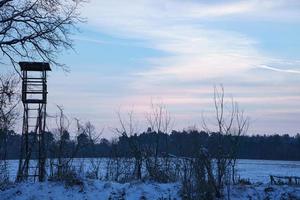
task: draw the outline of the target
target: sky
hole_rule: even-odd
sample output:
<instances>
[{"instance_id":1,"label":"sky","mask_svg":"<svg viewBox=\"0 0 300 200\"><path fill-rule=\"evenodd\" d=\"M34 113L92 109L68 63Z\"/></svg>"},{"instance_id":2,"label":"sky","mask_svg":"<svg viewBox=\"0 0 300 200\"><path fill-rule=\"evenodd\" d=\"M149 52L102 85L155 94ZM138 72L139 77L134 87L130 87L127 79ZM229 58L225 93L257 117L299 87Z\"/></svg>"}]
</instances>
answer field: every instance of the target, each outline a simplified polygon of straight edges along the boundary
<instances>
[{"instance_id":1,"label":"sky","mask_svg":"<svg viewBox=\"0 0 300 200\"><path fill-rule=\"evenodd\" d=\"M112 137L111 128L118 126L117 114L118 110L125 112L133 109L141 126L147 127L144 123L145 115L150 109L151 102L163 102L167 107L174 121L174 129L181 129L193 126L201 128L202 116L212 117L214 113L213 97L214 85L223 84L227 98L233 98L250 118L250 126L248 134L288 134L293 135L300 132L300 0L259 0L235 1L157 0L91 0L80 9L87 22L79 25L80 31L73 35L75 51L64 52L59 57L59 61L66 64L70 70L68 74L54 66L49 75L48 87L49 93L48 112L55 113L55 104L63 105L65 112L84 121L89 120L99 129L105 128L104 136Z\"/></svg>"}]
</instances>

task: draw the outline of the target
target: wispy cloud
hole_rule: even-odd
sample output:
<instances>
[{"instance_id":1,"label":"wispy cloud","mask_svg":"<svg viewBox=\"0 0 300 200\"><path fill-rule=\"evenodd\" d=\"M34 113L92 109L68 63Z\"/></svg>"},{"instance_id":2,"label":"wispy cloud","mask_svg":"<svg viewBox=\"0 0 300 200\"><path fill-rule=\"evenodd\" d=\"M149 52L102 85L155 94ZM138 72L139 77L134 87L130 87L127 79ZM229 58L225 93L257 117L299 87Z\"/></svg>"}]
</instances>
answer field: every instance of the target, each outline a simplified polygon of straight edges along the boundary
<instances>
[{"instance_id":1,"label":"wispy cloud","mask_svg":"<svg viewBox=\"0 0 300 200\"><path fill-rule=\"evenodd\" d=\"M266 19L272 19L277 16L276 12L287 12L294 18L297 14L290 4L298 5L297 1L233 1L225 3L208 3L204 1L201 3L193 1L151 1L147 0L137 1L99 1L94 0L84 13L88 18L91 25L100 29L100 31L126 38L132 38L143 41L145 46L170 54L167 56L156 58L152 58L148 60L152 65L152 69L145 71L141 71L135 74L143 76L141 79L163 77L170 78L178 78L186 80L191 80L215 77L244 72L250 69L268 64L270 58L266 56L256 48L258 42L245 35L231 31L226 31L219 29L210 29L201 25L201 22L217 18L222 20L222 17L247 17L251 19L248 15L256 18L263 15Z\"/></svg>"},{"instance_id":2,"label":"wispy cloud","mask_svg":"<svg viewBox=\"0 0 300 200\"><path fill-rule=\"evenodd\" d=\"M191 1L169 0L161 1L145 0L123 1L112 0L108 1L91 0L90 4L83 9L83 13L88 19L88 27L113 36L137 41L138 44L162 52L161 56L145 58L147 68L141 67L131 74L130 84L133 96L124 96L122 101L126 103L133 103L143 110L153 95L162 96L166 102L172 105L197 104L198 95L187 91L200 87L205 90L212 89L209 84L224 81L230 83L234 82L238 88L237 96L244 95L243 83L246 81L254 83L250 88L252 96L239 99L248 104L259 102L260 104L267 103L272 100L274 93L273 82L277 80L281 82L288 79L287 75L300 73L298 63L294 62L283 68L278 67L285 60L274 56L265 49L260 49L260 40L252 38L250 34L229 30L215 26L207 27L207 23L227 24L226 22L236 23L236 25L265 21L272 23L278 22L287 23L300 23L300 2L296 0L277 0L271 1L267 0L231 1ZM265 83L270 84L272 88L255 87L262 79ZM265 69L280 73L271 78L268 73L258 69ZM90 42L100 43L98 38L78 38ZM282 107L291 102L285 99L280 101ZM258 98L258 93L266 92L269 96ZM202 102L207 103L209 93ZM203 82L207 81L205 85L199 86L199 82ZM288 94L297 93L296 88ZM184 88L179 84L187 84ZM268 34L272 35L272 29Z\"/></svg>"},{"instance_id":3,"label":"wispy cloud","mask_svg":"<svg viewBox=\"0 0 300 200\"><path fill-rule=\"evenodd\" d=\"M262 66L258 66L261 68L274 71L279 72L287 73L300 74L300 70L286 69L282 69L278 68L265 65L260 65Z\"/></svg>"},{"instance_id":4,"label":"wispy cloud","mask_svg":"<svg viewBox=\"0 0 300 200\"><path fill-rule=\"evenodd\" d=\"M75 40L87 42L90 42L99 44L103 44L108 43L107 41L96 39L85 37L81 37L75 36L71 39Z\"/></svg>"}]
</instances>

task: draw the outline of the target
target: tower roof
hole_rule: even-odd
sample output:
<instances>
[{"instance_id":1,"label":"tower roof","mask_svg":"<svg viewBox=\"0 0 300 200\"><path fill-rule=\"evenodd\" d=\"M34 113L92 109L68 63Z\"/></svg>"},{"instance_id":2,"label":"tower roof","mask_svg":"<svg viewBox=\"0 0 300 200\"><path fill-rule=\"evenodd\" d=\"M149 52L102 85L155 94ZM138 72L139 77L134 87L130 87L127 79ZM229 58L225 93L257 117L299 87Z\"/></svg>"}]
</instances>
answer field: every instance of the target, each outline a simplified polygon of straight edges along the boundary
<instances>
[{"instance_id":1,"label":"tower roof","mask_svg":"<svg viewBox=\"0 0 300 200\"><path fill-rule=\"evenodd\" d=\"M49 63L43 62L19 62L19 64L22 72L23 71L51 71L51 69Z\"/></svg>"}]
</instances>

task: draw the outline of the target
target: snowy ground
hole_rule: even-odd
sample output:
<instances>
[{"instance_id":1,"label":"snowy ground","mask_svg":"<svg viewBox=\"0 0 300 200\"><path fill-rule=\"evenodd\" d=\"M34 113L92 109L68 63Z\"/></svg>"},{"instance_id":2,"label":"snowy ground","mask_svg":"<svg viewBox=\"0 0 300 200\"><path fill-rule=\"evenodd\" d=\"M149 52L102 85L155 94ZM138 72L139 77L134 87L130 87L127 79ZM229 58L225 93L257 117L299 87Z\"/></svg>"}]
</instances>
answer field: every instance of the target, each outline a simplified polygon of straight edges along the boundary
<instances>
[{"instance_id":1,"label":"snowy ground","mask_svg":"<svg viewBox=\"0 0 300 200\"><path fill-rule=\"evenodd\" d=\"M278 186L263 184L262 185L258 184L253 184L255 185L243 186L235 186L232 190L230 197L230 200L300 200L300 187L295 187L283 185L284 186Z\"/></svg>"},{"instance_id":2,"label":"snowy ground","mask_svg":"<svg viewBox=\"0 0 300 200\"><path fill-rule=\"evenodd\" d=\"M12 186L11 188L0 193L0 199L11 200L109 200L174 200L181 199L179 191L180 191L180 184L178 183L160 184L148 182L144 183L140 182L135 182L122 184L97 180L86 180L83 186L78 186L67 188L61 183L48 182L42 183L24 183ZM255 184L248 186L235 186L231 189L230 198L232 200L300 200L300 187L282 186L272 186L265 184ZM228 199L227 196L223 199Z\"/></svg>"},{"instance_id":3,"label":"snowy ground","mask_svg":"<svg viewBox=\"0 0 300 200\"><path fill-rule=\"evenodd\" d=\"M14 184L8 189L4 191L0 191L0 200L11 200L15 199L24 200L34 200L47 199L52 200L61 199L65 200L90 199L104 200L108 199L113 200L123 200L121 199L132 200L146 199L155 200L168 200L181 199L180 194L180 183L161 184L150 182L132 182L123 184L109 181L85 179L84 183L80 186L68 187L61 183L54 182L36 183L29 183ZM300 200L300 187L284 186L274 186L268 185L270 174L284 176L300 176L300 161L275 161L253 160L239 160L237 167L241 178L249 179L254 184L250 185L244 185L234 186L230 191L230 200L236 200L240 199L275 200ZM11 179L13 180L15 177L17 166L17 161L9 161ZM89 167L88 160L76 159L73 164L85 163L85 168L87 171ZM103 175L105 168L105 160L103 160L101 172Z\"/></svg>"},{"instance_id":4,"label":"snowy ground","mask_svg":"<svg viewBox=\"0 0 300 200\"><path fill-rule=\"evenodd\" d=\"M90 180L86 180L83 186L78 186L70 188L66 188L63 184L50 182L42 183L24 183L16 185L11 188L0 193L0 199L11 200L72 200L109 200L107 199L116 200L123 200L121 199L132 200L146 199L153 200L167 200L180 199L178 192L180 187L179 184L174 183L170 184L158 184L149 182L145 183L138 182L121 184L112 182L107 182L96 180L97 181Z\"/></svg>"}]
</instances>

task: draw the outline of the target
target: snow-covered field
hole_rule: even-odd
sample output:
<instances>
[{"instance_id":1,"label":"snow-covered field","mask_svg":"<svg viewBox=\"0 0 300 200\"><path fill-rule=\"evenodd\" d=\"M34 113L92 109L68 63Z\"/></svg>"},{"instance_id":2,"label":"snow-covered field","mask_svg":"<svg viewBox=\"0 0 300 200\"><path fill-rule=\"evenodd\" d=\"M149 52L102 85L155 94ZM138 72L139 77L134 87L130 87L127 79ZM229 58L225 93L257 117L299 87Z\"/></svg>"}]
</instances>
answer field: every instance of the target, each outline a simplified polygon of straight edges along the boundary
<instances>
[{"instance_id":1,"label":"snow-covered field","mask_svg":"<svg viewBox=\"0 0 300 200\"><path fill-rule=\"evenodd\" d=\"M238 174L243 178L249 179L252 182L259 182L266 183L270 182L269 175L285 176L296 176L300 177L300 161L284 161L264 160L239 160L237 164Z\"/></svg>"},{"instance_id":2,"label":"snow-covered field","mask_svg":"<svg viewBox=\"0 0 300 200\"><path fill-rule=\"evenodd\" d=\"M101 200L103 199L120 200L124 199L129 200L142 199L165 200L181 199L180 192L180 183L174 183L162 184L151 182L142 182L118 183L110 181L96 180L85 179L82 185L67 188L64 184L55 182L35 183L29 183L14 184L7 190L0 192L0 199L11 200L15 199L19 200L60 199L74 200L81 199ZM276 161L254 160L239 160L237 166L239 174L241 178L249 179L254 184L250 185L239 185L232 187L230 195L230 199L285 199L293 199L300 200L300 187L284 186L274 186L269 185L269 175L292 176L300 176L300 161ZM15 176L18 162L13 160L9 162L11 179L13 180ZM73 164L84 163L86 169L90 168L88 159L76 159ZM101 171L104 172L105 160L102 163L103 166Z\"/></svg>"},{"instance_id":3,"label":"snow-covered field","mask_svg":"<svg viewBox=\"0 0 300 200\"><path fill-rule=\"evenodd\" d=\"M62 184L50 182L40 183L24 183L16 185L7 190L0 192L0 199L7 200L178 200L182 199L179 192L180 190L180 184L178 183L159 184L150 182L134 182L122 184L97 180L86 180L83 187L78 186L70 188L67 188ZM236 186L231 189L230 198L232 200L245 200L249 199L256 200L300 200L300 187L280 186L270 186L265 184L261 185L254 184L249 186ZM228 199L226 195L223 199Z\"/></svg>"},{"instance_id":4,"label":"snow-covered field","mask_svg":"<svg viewBox=\"0 0 300 200\"><path fill-rule=\"evenodd\" d=\"M300 161L284 161L262 160L238 160L237 165L238 174L239 174L241 178L248 179L252 182L257 182L268 183L270 179L269 180L269 175L288 176L296 176L300 177ZM10 160L9 163L11 180L14 180L17 172L18 164L18 160ZM74 165L79 165L79 163L84 163L84 167L88 170L89 169L90 161L89 159L74 159ZM100 173L105 174L105 159L100 159L102 160L101 165L101 169Z\"/></svg>"}]
</instances>

